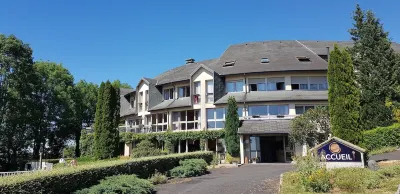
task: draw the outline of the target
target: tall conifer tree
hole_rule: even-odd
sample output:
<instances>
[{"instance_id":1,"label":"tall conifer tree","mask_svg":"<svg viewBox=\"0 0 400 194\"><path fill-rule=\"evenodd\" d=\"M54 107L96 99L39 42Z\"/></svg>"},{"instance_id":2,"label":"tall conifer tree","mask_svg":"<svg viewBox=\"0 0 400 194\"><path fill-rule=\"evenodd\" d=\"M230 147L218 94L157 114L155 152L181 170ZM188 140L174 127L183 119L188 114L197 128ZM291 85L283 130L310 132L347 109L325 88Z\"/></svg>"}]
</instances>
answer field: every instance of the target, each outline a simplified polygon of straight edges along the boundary
<instances>
[{"instance_id":1,"label":"tall conifer tree","mask_svg":"<svg viewBox=\"0 0 400 194\"><path fill-rule=\"evenodd\" d=\"M361 134L361 130L359 124L359 112L360 106L359 101L360 91L356 83L354 69L350 54L345 50L341 51L336 44L330 55L328 69L328 77L329 89L328 93L329 97L329 108L332 131L335 137L336 136L356 144L362 139Z\"/></svg>"},{"instance_id":2,"label":"tall conifer tree","mask_svg":"<svg viewBox=\"0 0 400 194\"><path fill-rule=\"evenodd\" d=\"M234 97L229 97L228 101L228 105L226 117L225 128L225 140L227 151L231 156L236 157L240 155L239 135L238 135L237 131L239 127L239 120L238 111L237 113L238 107L236 101Z\"/></svg>"}]
</instances>

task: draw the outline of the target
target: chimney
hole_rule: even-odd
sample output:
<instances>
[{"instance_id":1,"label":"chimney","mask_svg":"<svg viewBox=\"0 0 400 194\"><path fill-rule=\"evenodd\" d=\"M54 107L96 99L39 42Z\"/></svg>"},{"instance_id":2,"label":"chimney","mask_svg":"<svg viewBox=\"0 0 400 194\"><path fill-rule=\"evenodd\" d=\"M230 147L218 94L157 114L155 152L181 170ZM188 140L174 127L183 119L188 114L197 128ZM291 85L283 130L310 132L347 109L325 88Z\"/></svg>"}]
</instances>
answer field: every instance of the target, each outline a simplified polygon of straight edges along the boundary
<instances>
[{"instance_id":1,"label":"chimney","mask_svg":"<svg viewBox=\"0 0 400 194\"><path fill-rule=\"evenodd\" d=\"M330 51L330 47L327 46L326 48L327 54L327 59L329 62Z\"/></svg>"},{"instance_id":2,"label":"chimney","mask_svg":"<svg viewBox=\"0 0 400 194\"><path fill-rule=\"evenodd\" d=\"M186 60L186 64L190 64L195 62L195 59L191 58L187 59Z\"/></svg>"}]
</instances>

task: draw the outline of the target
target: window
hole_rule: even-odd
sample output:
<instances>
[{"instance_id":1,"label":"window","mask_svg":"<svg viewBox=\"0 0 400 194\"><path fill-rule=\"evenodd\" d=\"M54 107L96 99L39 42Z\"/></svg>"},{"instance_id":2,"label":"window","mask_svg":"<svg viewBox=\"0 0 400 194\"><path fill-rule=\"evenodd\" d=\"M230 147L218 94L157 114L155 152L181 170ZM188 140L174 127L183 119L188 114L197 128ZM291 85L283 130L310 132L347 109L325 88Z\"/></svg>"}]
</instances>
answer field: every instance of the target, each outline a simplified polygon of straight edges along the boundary
<instances>
[{"instance_id":1,"label":"window","mask_svg":"<svg viewBox=\"0 0 400 194\"><path fill-rule=\"evenodd\" d=\"M244 86L243 80L237 80L235 81L230 81L226 82L226 91L229 92L243 92L243 84Z\"/></svg>"},{"instance_id":2,"label":"window","mask_svg":"<svg viewBox=\"0 0 400 194\"><path fill-rule=\"evenodd\" d=\"M143 92L140 92L139 95L139 106L138 104L139 108L139 112L141 112L143 109Z\"/></svg>"},{"instance_id":3,"label":"window","mask_svg":"<svg viewBox=\"0 0 400 194\"><path fill-rule=\"evenodd\" d=\"M292 86L292 90L307 90L308 88L308 77L292 77L292 81L291 86Z\"/></svg>"},{"instance_id":4,"label":"window","mask_svg":"<svg viewBox=\"0 0 400 194\"><path fill-rule=\"evenodd\" d=\"M264 78L260 79L256 79L252 78L250 80L249 78L249 83L250 91L266 91L266 83Z\"/></svg>"},{"instance_id":5,"label":"window","mask_svg":"<svg viewBox=\"0 0 400 194\"><path fill-rule=\"evenodd\" d=\"M260 106L249 106L249 116L258 116L275 115L287 115L289 114L289 110L288 105L262 105Z\"/></svg>"},{"instance_id":6,"label":"window","mask_svg":"<svg viewBox=\"0 0 400 194\"><path fill-rule=\"evenodd\" d=\"M238 113L239 118L243 117L243 107L238 107L237 113Z\"/></svg>"},{"instance_id":7,"label":"window","mask_svg":"<svg viewBox=\"0 0 400 194\"><path fill-rule=\"evenodd\" d=\"M189 97L190 95L190 87L188 86L182 86L184 87L179 87L178 90L178 97L180 98L185 97Z\"/></svg>"},{"instance_id":8,"label":"window","mask_svg":"<svg viewBox=\"0 0 400 194\"><path fill-rule=\"evenodd\" d=\"M299 106L295 106L296 115L304 114L306 111L315 107L314 105L297 105Z\"/></svg>"},{"instance_id":9,"label":"window","mask_svg":"<svg viewBox=\"0 0 400 194\"><path fill-rule=\"evenodd\" d=\"M299 62L311 62L311 61L309 57L301 56L299 57L295 57L297 58Z\"/></svg>"},{"instance_id":10,"label":"window","mask_svg":"<svg viewBox=\"0 0 400 194\"><path fill-rule=\"evenodd\" d=\"M328 88L327 81L327 77L323 76L318 76L320 77L315 76L313 77L309 77L310 85L310 90L327 90Z\"/></svg>"},{"instance_id":11,"label":"window","mask_svg":"<svg viewBox=\"0 0 400 194\"><path fill-rule=\"evenodd\" d=\"M130 108L133 109L135 108L135 103L136 105L135 100L134 96L131 96L130 99Z\"/></svg>"},{"instance_id":12,"label":"window","mask_svg":"<svg viewBox=\"0 0 400 194\"><path fill-rule=\"evenodd\" d=\"M172 115L172 130L183 130L200 129L200 114L201 114L200 110L188 110L186 111L173 112Z\"/></svg>"},{"instance_id":13,"label":"window","mask_svg":"<svg viewBox=\"0 0 400 194\"><path fill-rule=\"evenodd\" d=\"M173 95L174 97L174 89L172 88L168 88L170 89L164 89L164 100L167 100L174 99Z\"/></svg>"},{"instance_id":14,"label":"window","mask_svg":"<svg viewBox=\"0 0 400 194\"><path fill-rule=\"evenodd\" d=\"M167 113L156 113L151 115L151 128L153 132L155 132L166 131L168 126L168 118Z\"/></svg>"},{"instance_id":15,"label":"window","mask_svg":"<svg viewBox=\"0 0 400 194\"><path fill-rule=\"evenodd\" d=\"M210 129L217 129L224 128L225 126L224 122L225 116L225 108L218 108L214 109L207 109L207 128Z\"/></svg>"},{"instance_id":16,"label":"window","mask_svg":"<svg viewBox=\"0 0 400 194\"><path fill-rule=\"evenodd\" d=\"M275 78L267 78L267 87L268 91L283 90L285 90L285 82L283 77L279 77Z\"/></svg>"},{"instance_id":17,"label":"window","mask_svg":"<svg viewBox=\"0 0 400 194\"><path fill-rule=\"evenodd\" d=\"M261 63L269 63L269 58L262 58L261 61Z\"/></svg>"},{"instance_id":18,"label":"window","mask_svg":"<svg viewBox=\"0 0 400 194\"><path fill-rule=\"evenodd\" d=\"M213 103L214 99L214 94L213 96L214 89L213 80L208 80L207 82L206 80L207 90L207 103Z\"/></svg>"},{"instance_id":19,"label":"window","mask_svg":"<svg viewBox=\"0 0 400 194\"><path fill-rule=\"evenodd\" d=\"M327 62L328 62L328 55L318 55L318 56Z\"/></svg>"},{"instance_id":20,"label":"window","mask_svg":"<svg viewBox=\"0 0 400 194\"><path fill-rule=\"evenodd\" d=\"M194 104L197 104L201 102L201 86L200 82L194 82L194 97L193 101L194 99Z\"/></svg>"},{"instance_id":21,"label":"window","mask_svg":"<svg viewBox=\"0 0 400 194\"><path fill-rule=\"evenodd\" d=\"M236 61L228 61L224 63L223 67L229 67L234 66L235 62Z\"/></svg>"},{"instance_id":22,"label":"window","mask_svg":"<svg viewBox=\"0 0 400 194\"><path fill-rule=\"evenodd\" d=\"M145 110L147 111L149 107L149 92L147 89L145 92Z\"/></svg>"}]
</instances>

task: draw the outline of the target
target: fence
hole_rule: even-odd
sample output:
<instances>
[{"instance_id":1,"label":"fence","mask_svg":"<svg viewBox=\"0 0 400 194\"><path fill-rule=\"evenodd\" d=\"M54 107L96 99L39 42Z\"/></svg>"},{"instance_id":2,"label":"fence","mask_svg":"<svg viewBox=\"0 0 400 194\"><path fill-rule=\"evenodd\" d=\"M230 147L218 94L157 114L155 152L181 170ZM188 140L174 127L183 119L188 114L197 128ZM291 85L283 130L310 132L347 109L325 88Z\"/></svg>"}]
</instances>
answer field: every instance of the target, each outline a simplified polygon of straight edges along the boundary
<instances>
[{"instance_id":1,"label":"fence","mask_svg":"<svg viewBox=\"0 0 400 194\"><path fill-rule=\"evenodd\" d=\"M13 172L0 172L0 177L10 176L20 174L31 172L33 171L15 171Z\"/></svg>"}]
</instances>

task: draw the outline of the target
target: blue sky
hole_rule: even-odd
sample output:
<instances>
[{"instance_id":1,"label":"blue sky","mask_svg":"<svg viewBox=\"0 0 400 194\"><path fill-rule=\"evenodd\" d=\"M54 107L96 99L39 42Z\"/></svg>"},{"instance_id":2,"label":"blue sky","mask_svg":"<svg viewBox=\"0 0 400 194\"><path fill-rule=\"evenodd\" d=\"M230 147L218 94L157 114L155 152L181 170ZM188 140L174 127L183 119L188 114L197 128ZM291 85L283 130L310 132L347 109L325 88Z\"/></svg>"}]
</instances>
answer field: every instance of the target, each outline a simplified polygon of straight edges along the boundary
<instances>
[{"instance_id":1,"label":"blue sky","mask_svg":"<svg viewBox=\"0 0 400 194\"><path fill-rule=\"evenodd\" d=\"M381 20L393 41L400 42L399 9L400 1L396 0L338 0L334 1L318 0L309 1L291 0L270 1L264 0L249 0L245 1L231 0L207 0L195 1L187 0L159 1L149 0L144 1L120 0L116 1L92 0L66 0L62 1L46 0L2 0L0 16L0 33L15 35L33 48L35 60L46 60L62 63L74 76L76 81L82 79L99 84L101 81L118 79L135 86L141 77L154 77L164 71L183 64L186 58L193 58L197 61L219 57L230 44L263 40L349 40L348 30L352 25L351 14L357 2L365 9L372 9Z\"/></svg>"}]
</instances>

